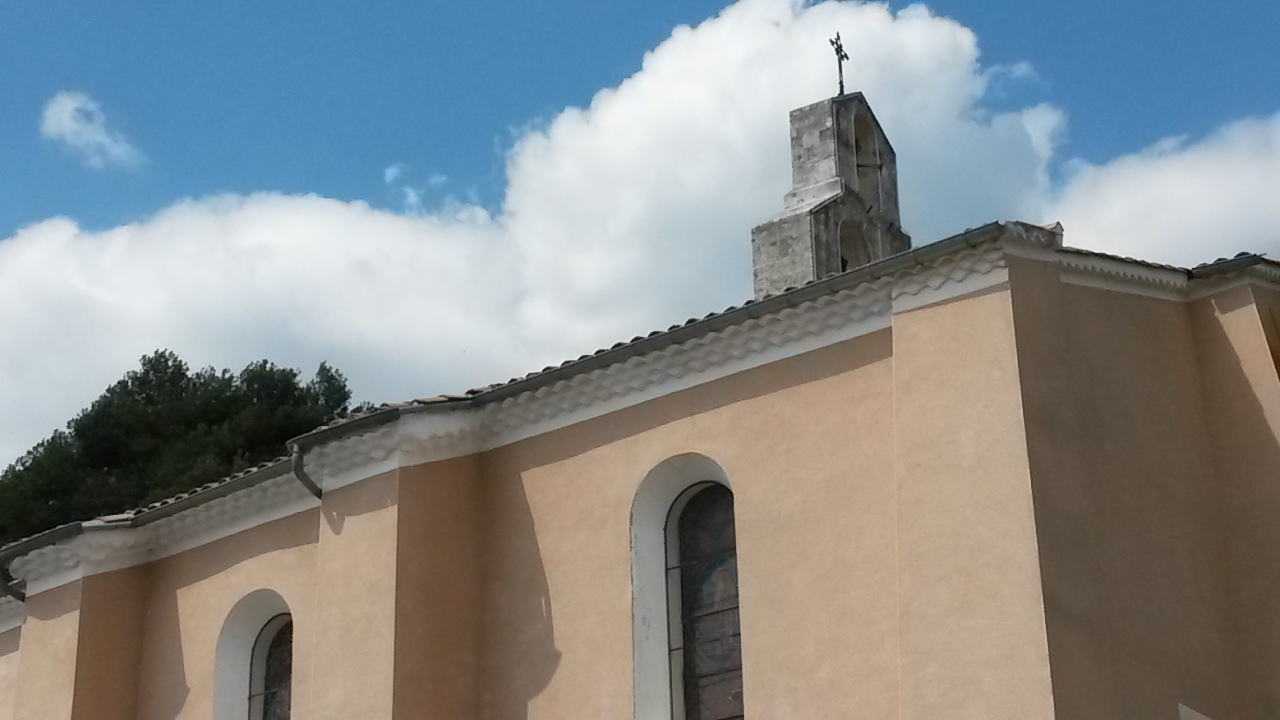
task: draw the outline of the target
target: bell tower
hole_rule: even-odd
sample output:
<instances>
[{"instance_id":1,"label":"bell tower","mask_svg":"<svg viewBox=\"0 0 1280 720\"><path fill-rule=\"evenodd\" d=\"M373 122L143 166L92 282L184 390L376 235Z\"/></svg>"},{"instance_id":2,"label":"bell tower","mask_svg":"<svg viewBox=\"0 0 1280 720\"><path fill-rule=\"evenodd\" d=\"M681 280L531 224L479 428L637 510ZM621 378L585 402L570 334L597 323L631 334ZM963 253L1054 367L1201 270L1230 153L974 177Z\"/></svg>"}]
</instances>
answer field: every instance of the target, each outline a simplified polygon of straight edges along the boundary
<instances>
[{"instance_id":1,"label":"bell tower","mask_svg":"<svg viewBox=\"0 0 1280 720\"><path fill-rule=\"evenodd\" d=\"M756 299L910 250L910 239L900 228L895 154L862 93L851 93L824 100L790 112L790 137L793 187L785 196L783 212L752 230L753 273Z\"/></svg>"}]
</instances>

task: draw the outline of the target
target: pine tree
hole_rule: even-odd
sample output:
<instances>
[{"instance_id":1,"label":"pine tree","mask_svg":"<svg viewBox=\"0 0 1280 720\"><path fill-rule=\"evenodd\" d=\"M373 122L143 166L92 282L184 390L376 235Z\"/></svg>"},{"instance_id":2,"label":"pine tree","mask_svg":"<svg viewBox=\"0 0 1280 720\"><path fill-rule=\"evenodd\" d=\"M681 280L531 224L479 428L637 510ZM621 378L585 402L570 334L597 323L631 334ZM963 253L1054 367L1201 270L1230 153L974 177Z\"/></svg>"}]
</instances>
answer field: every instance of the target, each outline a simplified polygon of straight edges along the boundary
<instances>
[{"instance_id":1,"label":"pine tree","mask_svg":"<svg viewBox=\"0 0 1280 720\"><path fill-rule=\"evenodd\" d=\"M198 487L284 453L285 441L349 413L351 394L343 373L322 362L313 379L302 384L298 371L263 360L249 364L239 374L207 367L193 373L173 351L159 350L141 359L139 370L130 371L66 425L26 453L0 475L0 544L70 522L126 510Z\"/></svg>"}]
</instances>

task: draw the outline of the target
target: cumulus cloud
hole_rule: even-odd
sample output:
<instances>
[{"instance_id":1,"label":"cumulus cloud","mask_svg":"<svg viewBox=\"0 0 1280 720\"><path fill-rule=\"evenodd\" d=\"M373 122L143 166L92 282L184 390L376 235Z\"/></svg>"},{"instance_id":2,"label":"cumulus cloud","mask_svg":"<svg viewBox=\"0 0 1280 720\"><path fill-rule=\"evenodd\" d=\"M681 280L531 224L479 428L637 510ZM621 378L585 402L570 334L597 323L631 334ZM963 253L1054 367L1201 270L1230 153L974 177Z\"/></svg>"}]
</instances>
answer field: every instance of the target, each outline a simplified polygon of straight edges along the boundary
<instances>
[{"instance_id":1,"label":"cumulus cloud","mask_svg":"<svg viewBox=\"0 0 1280 720\"><path fill-rule=\"evenodd\" d=\"M1219 218L1200 227L1230 241L1252 217L1258 239L1280 227L1263 198L1276 197L1274 120L1245 123L1201 143L1173 144L1098 167L1078 165L1067 186L1054 187L1049 174L1067 121L1063 110L1046 104L990 111L993 78L1034 78L1031 67L991 71L980 64L978 41L969 29L915 6L893 14L885 6L837 2L803 5L786 0L741 0L710 21L677 29L645 57L640 72L591 100L521 132L507 159L507 190L498 214L453 198L427 208L421 192L442 183L409 187L399 164L386 168L383 179L407 206L404 213L382 212L363 203L269 193L182 201L149 219L103 232L87 232L68 219L48 219L0 242L0 443L0 456L15 456L73 414L150 349L169 347L194 363L237 367L260 357L311 368L326 358L349 375L358 399L387 400L452 391L509 377L742 301L750 296L750 227L778 211L790 182L787 111L833 94L836 72L826 39L839 29L849 52L845 84L865 92L897 150L904 226L919 245L996 218L1064 219L1069 241L1115 252L1131 234L1136 254L1159 256L1160 245L1189 235L1171 219L1165 236L1146 232L1141 217L1166 205ZM1203 202L1165 201L1176 187L1158 190L1167 171L1188 181ZM1224 200L1232 191L1211 185L1218 176L1252 187L1246 197ZM1273 171L1268 177L1260 153L1269 148ZM1236 178L1238 164L1256 171Z\"/></svg>"},{"instance_id":2,"label":"cumulus cloud","mask_svg":"<svg viewBox=\"0 0 1280 720\"><path fill-rule=\"evenodd\" d=\"M79 410L151 348L168 347L193 363L239 367L256 357L312 369L324 357L351 375L361 396L383 398L455 388L510 372L520 354L517 336L500 320L515 308L515 286L499 227L479 210L414 218L372 209L367 204L315 197L260 194L180 202L146 221L101 232L86 232L68 219L52 219L24 229L0 243L0 386L5 412L0 415L0 445L10 460Z\"/></svg>"},{"instance_id":3,"label":"cumulus cloud","mask_svg":"<svg viewBox=\"0 0 1280 720\"><path fill-rule=\"evenodd\" d=\"M120 134L108 126L106 117L97 102L86 93L63 91L53 96L44 107L40 128L42 137L58 144L93 169L118 168L132 168L141 164L145 159L144 155Z\"/></svg>"},{"instance_id":4,"label":"cumulus cloud","mask_svg":"<svg viewBox=\"0 0 1280 720\"><path fill-rule=\"evenodd\" d=\"M1059 219L1067 229L1066 239L1071 245L1161 262L1189 266L1246 250L1280 255L1280 143L1280 114L1265 118L1246 119L1229 124L1211 136L1192 143L1183 138L1167 139L1142 152L1099 165L1075 163L1068 181L1046 205L1041 217Z\"/></svg>"}]
</instances>

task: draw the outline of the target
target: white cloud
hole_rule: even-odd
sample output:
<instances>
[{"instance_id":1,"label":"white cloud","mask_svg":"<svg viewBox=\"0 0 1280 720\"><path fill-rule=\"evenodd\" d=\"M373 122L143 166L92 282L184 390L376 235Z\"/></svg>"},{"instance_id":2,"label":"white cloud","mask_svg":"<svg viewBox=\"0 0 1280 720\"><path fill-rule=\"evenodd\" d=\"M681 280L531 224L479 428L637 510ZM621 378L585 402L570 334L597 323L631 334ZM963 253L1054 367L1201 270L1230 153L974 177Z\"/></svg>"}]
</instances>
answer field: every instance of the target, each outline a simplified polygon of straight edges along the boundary
<instances>
[{"instance_id":1,"label":"white cloud","mask_svg":"<svg viewBox=\"0 0 1280 720\"><path fill-rule=\"evenodd\" d=\"M417 190L407 186L400 189L403 197L405 212L412 215L420 215L423 211L423 202L421 193Z\"/></svg>"},{"instance_id":2,"label":"white cloud","mask_svg":"<svg viewBox=\"0 0 1280 720\"><path fill-rule=\"evenodd\" d=\"M411 215L422 215L426 210L428 193L438 190L448 181L448 177L440 173L435 173L427 177L424 183L416 187L406 179L406 166L400 162L383 169L384 183L390 187L401 202L405 213ZM448 197L441 203L445 210L458 204L454 198Z\"/></svg>"},{"instance_id":3,"label":"white cloud","mask_svg":"<svg viewBox=\"0 0 1280 720\"><path fill-rule=\"evenodd\" d=\"M1183 138L1167 139L1140 153L1123 157L1099 166L1075 162L1070 179L1042 211L1042 217L1060 219L1066 229L1066 239L1071 245L1161 262L1189 266L1248 250L1280 255L1280 155L1280 114L1271 117L1248 119L1232 123L1206 139L1189 143Z\"/></svg>"},{"instance_id":4,"label":"white cloud","mask_svg":"<svg viewBox=\"0 0 1280 720\"><path fill-rule=\"evenodd\" d=\"M1045 87L1045 83L1035 70L1033 65L1027 61L1021 61L1006 65L995 65L987 68L984 72L984 77L987 83L987 94L1001 98L1008 97L1015 89L1026 86L1039 87Z\"/></svg>"},{"instance_id":5,"label":"white cloud","mask_svg":"<svg viewBox=\"0 0 1280 720\"><path fill-rule=\"evenodd\" d=\"M44 107L40 128L41 136L60 145L77 157L88 166L95 169L136 167L146 160L144 155L119 134L108 126L106 117L96 101L85 93L62 91L53 96Z\"/></svg>"},{"instance_id":6,"label":"white cloud","mask_svg":"<svg viewBox=\"0 0 1280 720\"><path fill-rule=\"evenodd\" d=\"M387 400L452 391L509 377L742 301L750 296L750 228L779 209L789 181L787 112L835 91L835 67L826 39L839 29L850 54L845 83L866 93L897 151L905 227L918 245L993 219L1063 217L1069 241L1114 251L1126 246L1115 238L1156 238L1130 251L1158 257L1178 227L1147 234L1142 217L1162 202L1142 197L1185 188L1204 203L1181 201L1173 210L1197 215L1223 241L1280 236L1269 199L1276 197L1274 120L1243 124L1202 143L1177 145L1100 167L1082 166L1065 188L1053 188L1048 171L1065 126L1064 112L1046 104L995 113L983 106L992 89L972 32L917 5L895 14L880 5L829 2L804 7L787 0L742 0L698 27L680 27L646 57L639 73L545 123L524 129L507 159L507 191L497 218L474 204L447 198L438 209L424 207L421 192L405 185L401 166L388 166L383 177L407 205L405 214L375 210L363 203L269 193L182 201L150 219L103 232L87 232L65 219L46 220L0 242L0 424L0 459L20 453L93 399L100 390L156 347L172 348L193 363L237 367L261 357L312 369L324 358L348 373L359 399ZM1221 176L1248 187L1239 198L1212 184ZM1167 170L1175 187L1158 191Z\"/></svg>"}]
</instances>

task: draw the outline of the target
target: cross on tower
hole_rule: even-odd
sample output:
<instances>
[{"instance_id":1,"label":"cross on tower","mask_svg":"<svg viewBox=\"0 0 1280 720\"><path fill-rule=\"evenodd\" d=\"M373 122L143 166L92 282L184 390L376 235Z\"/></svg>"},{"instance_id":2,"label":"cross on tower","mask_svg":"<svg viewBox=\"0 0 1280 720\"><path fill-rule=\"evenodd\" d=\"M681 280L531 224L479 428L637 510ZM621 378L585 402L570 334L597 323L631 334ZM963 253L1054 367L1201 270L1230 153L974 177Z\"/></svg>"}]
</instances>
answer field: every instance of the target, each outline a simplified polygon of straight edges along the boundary
<instances>
[{"instance_id":1,"label":"cross on tower","mask_svg":"<svg viewBox=\"0 0 1280 720\"><path fill-rule=\"evenodd\" d=\"M835 52L838 61L839 83L839 96L843 96L845 93L843 78L843 62L850 59L843 47L839 32L835 37L829 41Z\"/></svg>"}]
</instances>

